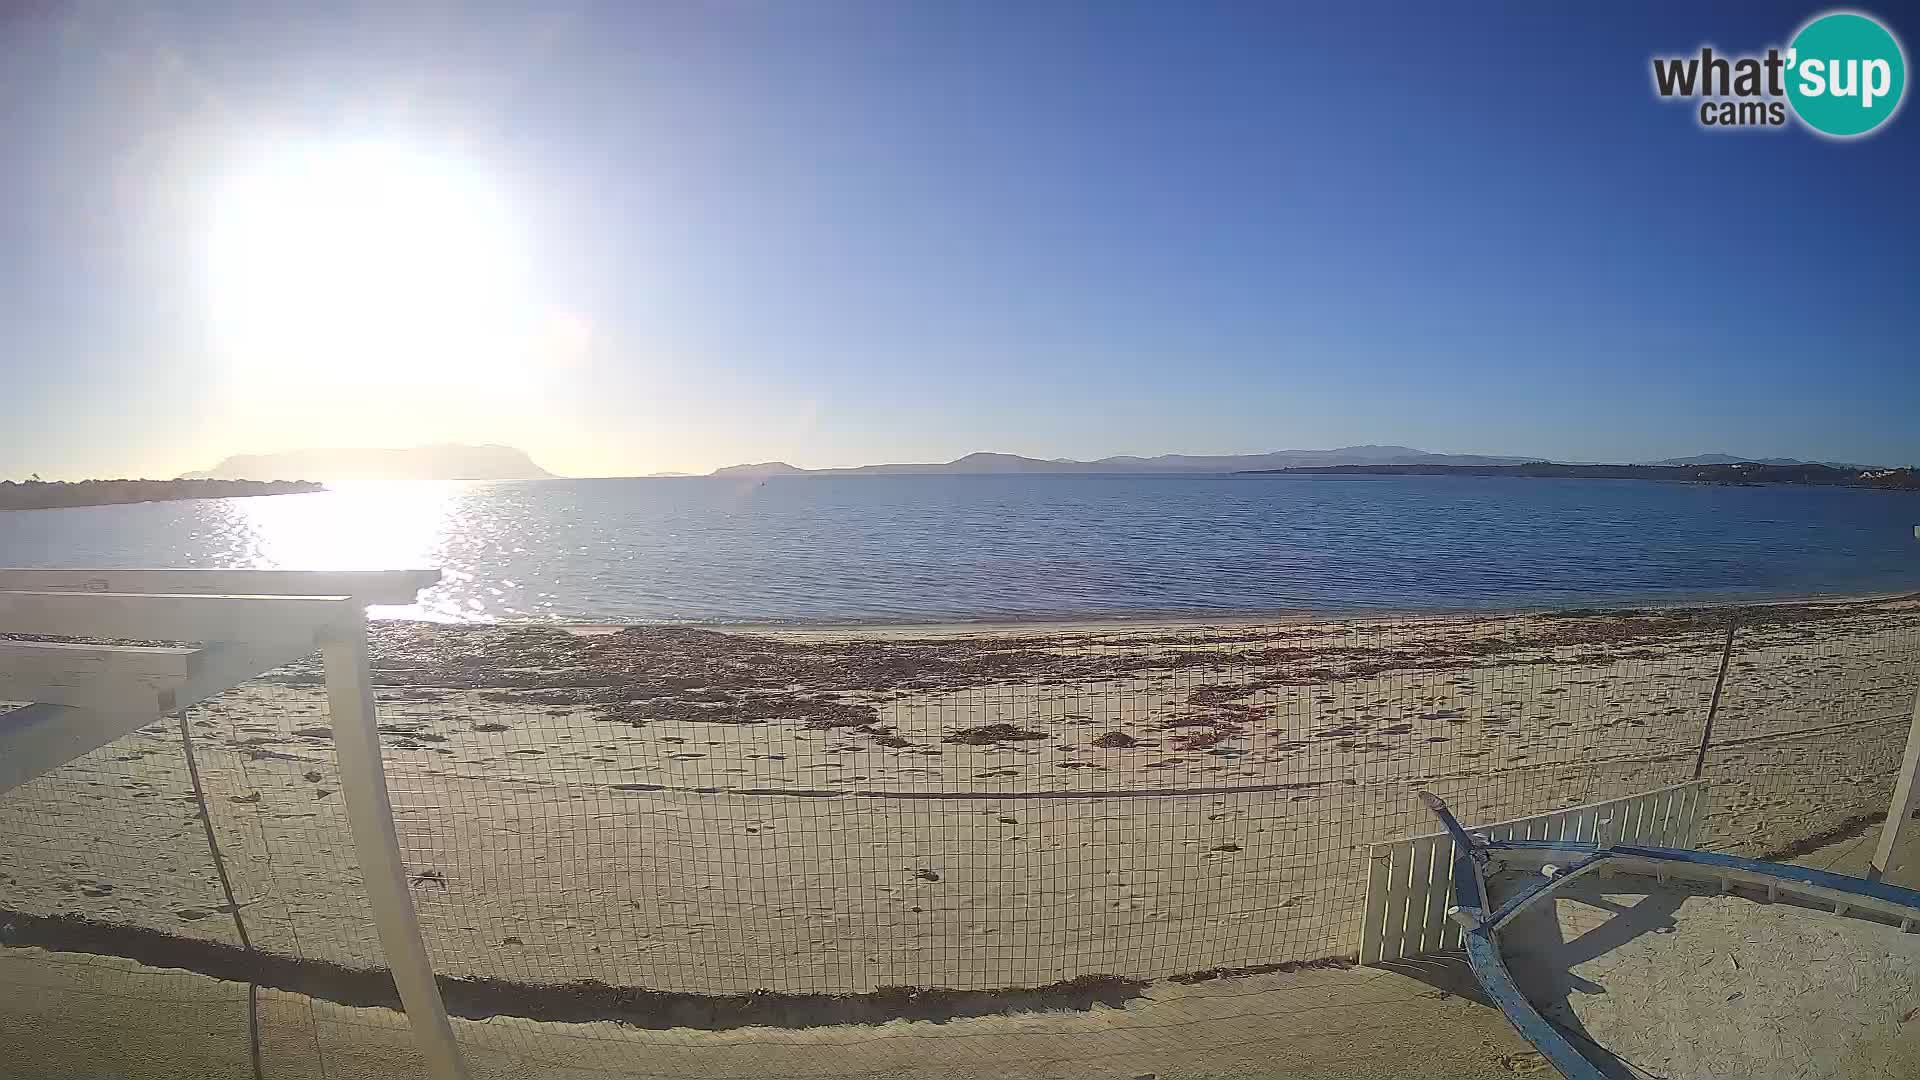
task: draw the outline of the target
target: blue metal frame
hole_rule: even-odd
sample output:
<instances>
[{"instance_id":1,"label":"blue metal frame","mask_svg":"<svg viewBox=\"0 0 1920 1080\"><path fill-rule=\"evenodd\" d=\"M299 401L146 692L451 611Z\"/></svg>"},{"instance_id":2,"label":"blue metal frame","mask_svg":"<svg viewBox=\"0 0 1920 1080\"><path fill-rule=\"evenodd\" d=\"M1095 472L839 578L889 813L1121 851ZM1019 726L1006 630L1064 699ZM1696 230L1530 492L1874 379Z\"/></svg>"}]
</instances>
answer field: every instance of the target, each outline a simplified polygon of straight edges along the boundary
<instances>
[{"instance_id":1,"label":"blue metal frame","mask_svg":"<svg viewBox=\"0 0 1920 1080\"><path fill-rule=\"evenodd\" d=\"M1920 920L1920 891L1810 868L1753 860L1718 853L1640 846L1528 840L1490 841L1471 836L1439 798L1423 790L1419 795L1453 839L1456 851L1453 876L1454 916L1463 926L1463 940L1469 963L1477 981L1514 1026L1567 1080L1606 1080L1606 1075L1535 1008L1513 981L1501 954L1499 929L1517 913L1547 897L1585 871L1618 856L1710 867L1775 878L1896 904L1912 909ZM1578 858L1552 877L1532 882L1494 911L1489 912L1482 869L1493 851L1522 849L1564 851Z\"/></svg>"}]
</instances>

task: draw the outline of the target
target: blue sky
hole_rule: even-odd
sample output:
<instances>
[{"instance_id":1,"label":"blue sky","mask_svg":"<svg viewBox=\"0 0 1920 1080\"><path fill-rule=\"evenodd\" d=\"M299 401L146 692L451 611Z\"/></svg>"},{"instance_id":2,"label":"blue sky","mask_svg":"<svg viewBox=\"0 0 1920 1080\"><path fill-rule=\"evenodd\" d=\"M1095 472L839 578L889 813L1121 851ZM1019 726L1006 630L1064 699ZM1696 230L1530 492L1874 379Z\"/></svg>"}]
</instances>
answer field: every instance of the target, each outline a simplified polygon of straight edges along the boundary
<instances>
[{"instance_id":1,"label":"blue sky","mask_svg":"<svg viewBox=\"0 0 1920 1080\"><path fill-rule=\"evenodd\" d=\"M340 8L88 5L0 17L0 363L12 421L0 429L0 476L170 475L233 454L329 445L508 442L566 474L629 474L779 458L810 466L950 458L979 448L1047 456L1244 451L1391 441L1436 450L1624 461L1711 450L1876 462L1920 462L1920 276L1919 121L1910 108L1870 139L1828 143L1800 129L1714 133L1650 91L1650 56L1780 46L1820 5L1615 5L1576 16L1552 5L1381 5L811 2ZM362 316L329 304L355 292L355 267L295 275L299 252L237 257L211 248L237 180L266 149L371 144L446 164L505 210L513 297L440 295L433 312L471 311L431 344L335 362L314 335ZM287 327L233 337L231 311L256 284L298 310ZM505 306L538 347L469 364L465 347ZM366 270L406 264L376 241L364 246Z\"/></svg>"}]
</instances>

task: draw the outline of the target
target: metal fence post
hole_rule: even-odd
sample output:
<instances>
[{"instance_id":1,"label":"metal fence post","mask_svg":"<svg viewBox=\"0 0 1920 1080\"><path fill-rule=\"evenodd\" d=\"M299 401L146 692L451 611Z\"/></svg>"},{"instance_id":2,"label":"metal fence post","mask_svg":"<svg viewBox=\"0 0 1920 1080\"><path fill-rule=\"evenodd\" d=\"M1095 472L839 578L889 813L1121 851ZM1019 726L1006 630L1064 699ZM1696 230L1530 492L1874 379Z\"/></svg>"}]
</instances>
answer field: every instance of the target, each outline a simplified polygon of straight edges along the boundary
<instances>
[{"instance_id":1,"label":"metal fence post","mask_svg":"<svg viewBox=\"0 0 1920 1080\"><path fill-rule=\"evenodd\" d=\"M1708 713L1705 722L1691 778L1698 780L1702 776L1705 757L1709 748L1714 721L1720 704L1725 680L1729 666L1738 623L1729 621L1721 659Z\"/></svg>"}]
</instances>

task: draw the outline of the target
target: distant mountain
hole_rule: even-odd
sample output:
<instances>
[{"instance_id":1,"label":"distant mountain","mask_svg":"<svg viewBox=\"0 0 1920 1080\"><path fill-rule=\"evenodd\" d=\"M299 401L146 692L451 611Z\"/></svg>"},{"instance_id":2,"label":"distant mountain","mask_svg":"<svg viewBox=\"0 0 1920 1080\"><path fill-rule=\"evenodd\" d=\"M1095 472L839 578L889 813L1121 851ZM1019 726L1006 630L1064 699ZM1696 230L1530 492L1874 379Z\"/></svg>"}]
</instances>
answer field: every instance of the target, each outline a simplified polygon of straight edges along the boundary
<instances>
[{"instance_id":1,"label":"distant mountain","mask_svg":"<svg viewBox=\"0 0 1920 1080\"><path fill-rule=\"evenodd\" d=\"M329 482L373 480L547 479L554 475L539 467L520 449L498 445L439 444L405 449L307 449L274 454L238 455L227 458L211 470L184 474L180 479L315 480Z\"/></svg>"},{"instance_id":2,"label":"distant mountain","mask_svg":"<svg viewBox=\"0 0 1920 1080\"><path fill-rule=\"evenodd\" d=\"M725 467L714 470L710 475L715 476L771 476L801 473L806 471L784 462L763 462L765 463L745 464Z\"/></svg>"},{"instance_id":3,"label":"distant mountain","mask_svg":"<svg viewBox=\"0 0 1920 1080\"><path fill-rule=\"evenodd\" d=\"M801 469L783 462L731 466L714 471L713 476L849 475L969 475L1027 473L1123 474L1185 472L1223 472L1308 466L1378 464L1443 464L1473 466L1521 464L1536 458L1434 454L1407 447L1367 445L1327 450L1289 450L1247 455L1161 455L1154 457L1118 456L1089 461L1066 459L1045 460L1007 454L978 452L944 463L880 464L831 469Z\"/></svg>"},{"instance_id":4,"label":"distant mountain","mask_svg":"<svg viewBox=\"0 0 1920 1080\"><path fill-rule=\"evenodd\" d=\"M1876 488L1886 490L1920 491L1920 470L1839 468L1821 464L1775 465L1746 462L1699 465L1558 464L1541 461L1514 466L1469 466L1434 464L1315 466L1262 471L1253 475L1296 476L1358 475L1373 476L1408 475L1438 476L1509 477L1528 479L1568 478L1669 481L1697 484L1739 486L1784 485Z\"/></svg>"},{"instance_id":5,"label":"distant mountain","mask_svg":"<svg viewBox=\"0 0 1920 1080\"><path fill-rule=\"evenodd\" d=\"M1437 454L1403 446L1370 444L1327 450L1287 450L1251 455L1204 456L1171 454L1147 458L1128 456L1103 458L1092 464L1124 467L1129 470L1160 471L1233 471L1255 469L1335 465L1390 464L1502 465L1524 463L1532 458L1479 455Z\"/></svg>"},{"instance_id":6,"label":"distant mountain","mask_svg":"<svg viewBox=\"0 0 1920 1080\"><path fill-rule=\"evenodd\" d=\"M1836 462L1819 462L1788 458L1753 458L1717 453L1705 453L1687 457L1671 458L1642 463L1653 466L1698 466L1744 464L1754 464L1776 466L1822 465L1833 469L1861 469L1867 467L1853 464Z\"/></svg>"}]
</instances>

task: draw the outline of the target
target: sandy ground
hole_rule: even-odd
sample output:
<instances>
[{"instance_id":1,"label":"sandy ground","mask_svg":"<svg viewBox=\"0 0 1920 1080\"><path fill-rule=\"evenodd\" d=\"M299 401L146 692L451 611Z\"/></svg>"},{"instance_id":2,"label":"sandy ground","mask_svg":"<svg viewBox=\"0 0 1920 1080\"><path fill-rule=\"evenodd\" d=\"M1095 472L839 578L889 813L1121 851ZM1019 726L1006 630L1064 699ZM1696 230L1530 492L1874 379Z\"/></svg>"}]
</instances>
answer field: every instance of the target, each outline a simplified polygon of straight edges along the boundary
<instances>
[{"instance_id":1,"label":"sandy ground","mask_svg":"<svg viewBox=\"0 0 1920 1080\"><path fill-rule=\"evenodd\" d=\"M1706 1078L1815 1076L1900 1078L1920 1075L1920 936L1879 920L1836 916L1828 909L1741 893L1722 895L1713 886L1654 886L1643 879L1589 877L1573 884L1556 902L1512 923L1504 952L1516 982L1544 1014L1615 1077ZM1859 838L1827 847L1799 862L1854 875L1865 872L1878 828ZM1920 885L1920 828L1908 828L1885 879L1909 887ZM1511 880L1495 880L1496 892Z\"/></svg>"},{"instance_id":2,"label":"sandy ground","mask_svg":"<svg viewBox=\"0 0 1920 1080\"><path fill-rule=\"evenodd\" d=\"M1561 613L1207 627L1095 626L741 635L661 628L583 635L547 628L380 627L375 658L390 785L430 948L441 973L549 985L585 980L686 992L862 992L885 986L1027 987L1090 973L1146 978L1351 954L1365 844L1430 828L1411 790L1432 787L1470 821L1496 820L1648 789L1690 777L1729 618L1741 623L1706 770L1715 787L1707 843L1748 854L1791 847L1884 806L1920 671L1920 609L1910 600L1625 613ZM231 692L189 714L216 828L255 947L356 968L380 958L355 872L317 666L304 662ZM155 725L0 800L0 907L234 941L183 765L177 726Z\"/></svg>"},{"instance_id":3,"label":"sandy ground","mask_svg":"<svg viewBox=\"0 0 1920 1080\"><path fill-rule=\"evenodd\" d=\"M1606 1050L1596 1056L1617 1076L1722 1078L1812 1076L1905 1078L1920 1075L1920 1024L1904 1019L1919 1005L1920 937L1892 926L1835 916L1828 911L1700 891L1639 893L1587 886L1556 902L1549 948L1537 935L1530 949L1507 951L1516 979L1549 1019Z\"/></svg>"},{"instance_id":4,"label":"sandy ground","mask_svg":"<svg viewBox=\"0 0 1920 1080\"><path fill-rule=\"evenodd\" d=\"M582 1077L869 1077L1204 1078L1293 1076L1506 1078L1538 1069L1539 1059L1494 1010L1398 973L1351 968L1225 979L1192 986L1161 984L1121 1009L790 1030L751 1028L726 1032L644 1031L607 1024L554 1024L505 1019L454 1022L469 1069L475 1078ZM182 972L147 969L118 958L76 958L29 949L0 949L0 1043L8 1076L172 1077L187 1080L251 1077L245 986ZM262 1077L346 1079L423 1076L423 1064L398 1013L350 1008L267 990L260 1001Z\"/></svg>"},{"instance_id":5,"label":"sandy ground","mask_svg":"<svg viewBox=\"0 0 1920 1080\"><path fill-rule=\"evenodd\" d=\"M1292 1076L1490 1078L1551 1075L1544 1062L1475 991L1458 957L1434 957L1382 969L1315 970L1224 978L1192 985L1158 982L1119 1009L786 1030L756 1027L723 1032L638 1030L610 1024L553 1024L507 1018L454 1022L470 1071L483 1080L552 1076L797 1077L1249 1077ZM252 1077L245 986L181 971L152 969L121 959L0 948L0 1065L20 1077L176 1077L185 1080ZM1758 988L1721 989L1736 974L1719 945L1737 930L1740 955L1751 924L1713 921L1713 916L1816 919L1799 909L1750 912L1761 906L1738 898L1685 913L1702 979L1642 978L1649 956L1634 944L1666 946L1669 935L1628 939L1625 955L1599 951L1572 969L1594 985L1637 1001L1655 987L1667 996L1623 1017L1614 998L1582 997L1574 1014L1637 1060L1686 1061L1664 1021L1676 999L1721 997L1721 1011L1705 1010L1697 1022L1723 1032L1755 1030L1749 1046L1773 1046L1795 1014L1777 1009L1739 1013L1724 997ZM422 1064L400 1015L269 990L259 994L262 1077L347 1079L422 1076ZM1872 850L1872 832L1810 853L1799 862L1859 874ZM1913 1075L1838 1068L1836 1063L1881 1065L1855 1050L1873 1040L1854 1038L1837 1059L1815 1057L1805 1075ZM1888 880L1920 885L1920 830L1910 830L1892 865ZM1534 984L1549 1005L1570 954ZM1893 1053L1908 1053L1911 1023L1890 1025ZM1825 1009L1844 1023L1825 1030L1857 1032L1860 1013ZM1817 957L1836 972L1853 968L1827 943ZM1589 913L1568 912L1565 925L1599 921ZM1612 1027L1591 1005L1614 1006ZM1750 1075L1781 1075L1763 1061ZM1832 1000L1857 1000L1850 984ZM1769 961L1750 956L1746 972Z\"/></svg>"}]
</instances>

